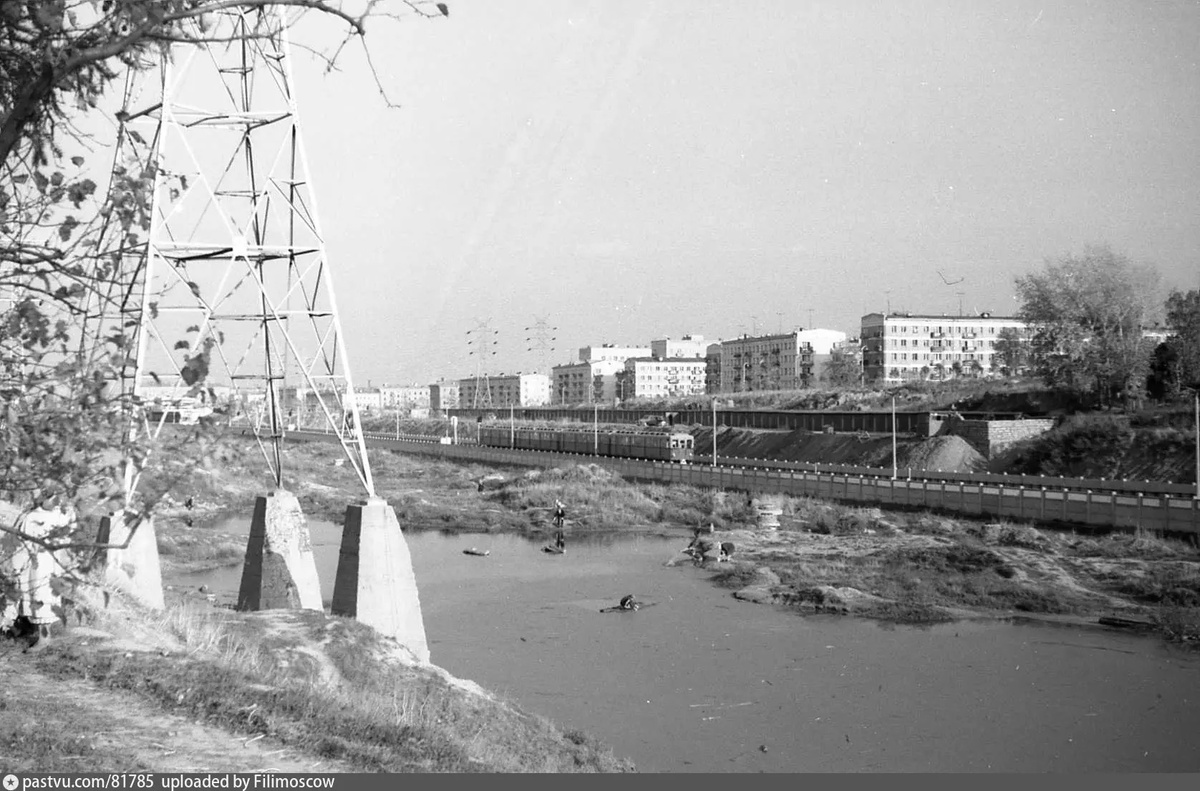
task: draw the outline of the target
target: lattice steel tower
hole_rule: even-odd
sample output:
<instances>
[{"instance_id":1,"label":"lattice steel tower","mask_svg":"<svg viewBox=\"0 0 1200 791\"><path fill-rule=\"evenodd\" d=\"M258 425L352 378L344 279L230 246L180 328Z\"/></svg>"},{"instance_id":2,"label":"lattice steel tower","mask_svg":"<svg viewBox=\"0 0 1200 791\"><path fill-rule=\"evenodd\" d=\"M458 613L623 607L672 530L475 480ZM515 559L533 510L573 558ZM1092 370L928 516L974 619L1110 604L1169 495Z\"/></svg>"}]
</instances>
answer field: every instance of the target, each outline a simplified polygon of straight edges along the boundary
<instances>
[{"instance_id":1,"label":"lattice steel tower","mask_svg":"<svg viewBox=\"0 0 1200 791\"><path fill-rule=\"evenodd\" d=\"M490 329L490 319L479 322L472 330L467 331L468 356L474 358L475 365L474 392L471 408L489 408L493 406L491 387L486 368L490 358L496 355L497 339L498 331Z\"/></svg>"},{"instance_id":2,"label":"lattice steel tower","mask_svg":"<svg viewBox=\"0 0 1200 791\"><path fill-rule=\"evenodd\" d=\"M558 339L552 334L558 331L558 327L549 325L548 316L536 317L534 324L524 328L531 335L525 339L530 344L526 350L535 353L537 361L543 368L548 370L549 355L555 352L554 342Z\"/></svg>"},{"instance_id":3,"label":"lattice steel tower","mask_svg":"<svg viewBox=\"0 0 1200 791\"><path fill-rule=\"evenodd\" d=\"M258 411L262 419L249 421L278 488L285 483L281 445L287 425L309 416L334 431L368 495L374 491L333 284L298 119L286 20L280 7L218 12L206 37L214 43L180 46L156 70L132 73L121 118L124 160L156 168L149 243L124 255L126 294L119 311L138 331L136 367L126 378L126 392L141 394L150 384L173 385L182 395L206 366L200 353L208 351L206 386L229 386L248 413ZM138 430L155 434L162 426L142 416Z\"/></svg>"}]
</instances>

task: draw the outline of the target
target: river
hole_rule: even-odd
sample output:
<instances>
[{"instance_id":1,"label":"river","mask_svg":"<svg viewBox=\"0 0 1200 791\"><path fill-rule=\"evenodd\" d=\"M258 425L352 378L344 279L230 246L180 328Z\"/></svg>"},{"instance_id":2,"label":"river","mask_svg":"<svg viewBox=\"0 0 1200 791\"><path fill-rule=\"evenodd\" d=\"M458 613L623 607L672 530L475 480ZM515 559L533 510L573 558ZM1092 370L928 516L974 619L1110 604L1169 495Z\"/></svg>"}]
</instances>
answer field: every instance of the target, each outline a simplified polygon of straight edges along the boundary
<instances>
[{"instance_id":1,"label":"river","mask_svg":"<svg viewBox=\"0 0 1200 791\"><path fill-rule=\"evenodd\" d=\"M1105 630L1022 623L959 623L928 628L894 627L839 617L802 617L781 609L738 601L692 566L666 568L688 539L633 534L570 538L566 555L543 554L540 542L513 535L407 532L433 662L570 728L584 729L649 772L1200 772L1200 657L1151 638ZM328 522L309 522L326 605L332 593L341 530ZM240 567L164 580L182 586L208 585L223 602L236 600ZM600 613L629 593L652 605L633 613ZM467 547L490 550L486 558L462 554ZM245 524L218 527L248 531Z\"/></svg>"}]
</instances>

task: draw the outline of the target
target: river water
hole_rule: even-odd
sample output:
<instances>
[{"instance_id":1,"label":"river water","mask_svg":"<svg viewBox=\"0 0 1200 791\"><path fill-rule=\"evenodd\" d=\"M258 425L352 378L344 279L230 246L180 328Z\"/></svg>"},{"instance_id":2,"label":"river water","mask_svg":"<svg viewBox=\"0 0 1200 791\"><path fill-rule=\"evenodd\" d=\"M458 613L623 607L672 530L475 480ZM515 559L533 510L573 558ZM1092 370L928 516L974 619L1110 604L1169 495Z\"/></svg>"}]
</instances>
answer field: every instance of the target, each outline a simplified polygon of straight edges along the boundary
<instances>
[{"instance_id":1,"label":"river water","mask_svg":"<svg viewBox=\"0 0 1200 791\"><path fill-rule=\"evenodd\" d=\"M541 543L517 536L407 532L433 662L560 723L592 734L648 772L704 772L1059 772L1200 771L1200 657L1147 638L1113 631L1026 624L960 623L929 628L893 627L838 617L803 617L773 607L739 602L692 566L666 568L688 539L622 535L570 538L565 555L541 553ZM332 593L341 529L326 522L309 522L326 604ZM240 567L165 580L180 586L209 585L222 602L236 600ZM651 605L635 613L600 613L630 592ZM463 554L468 547L490 550L486 558Z\"/></svg>"}]
</instances>

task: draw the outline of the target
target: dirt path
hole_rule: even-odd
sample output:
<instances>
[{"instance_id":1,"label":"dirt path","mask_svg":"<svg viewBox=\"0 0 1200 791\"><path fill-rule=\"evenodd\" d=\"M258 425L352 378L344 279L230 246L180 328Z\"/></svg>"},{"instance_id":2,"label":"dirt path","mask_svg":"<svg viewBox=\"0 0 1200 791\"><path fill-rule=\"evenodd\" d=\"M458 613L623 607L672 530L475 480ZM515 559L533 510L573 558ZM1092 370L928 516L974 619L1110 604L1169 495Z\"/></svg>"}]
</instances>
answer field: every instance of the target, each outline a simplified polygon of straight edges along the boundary
<instances>
[{"instance_id":1,"label":"dirt path","mask_svg":"<svg viewBox=\"0 0 1200 791\"><path fill-rule=\"evenodd\" d=\"M0 671L4 680L0 693L0 754L5 756L5 771L20 772L48 771L45 760L52 760L56 771L240 772L335 773L356 771L344 764L301 754L266 737L248 737L175 715L129 693L102 688L87 680L51 678L35 669L31 655L22 653L16 642L0 641ZM36 730L29 729L30 711L38 713ZM85 737L68 738L61 734L89 734Z\"/></svg>"}]
</instances>

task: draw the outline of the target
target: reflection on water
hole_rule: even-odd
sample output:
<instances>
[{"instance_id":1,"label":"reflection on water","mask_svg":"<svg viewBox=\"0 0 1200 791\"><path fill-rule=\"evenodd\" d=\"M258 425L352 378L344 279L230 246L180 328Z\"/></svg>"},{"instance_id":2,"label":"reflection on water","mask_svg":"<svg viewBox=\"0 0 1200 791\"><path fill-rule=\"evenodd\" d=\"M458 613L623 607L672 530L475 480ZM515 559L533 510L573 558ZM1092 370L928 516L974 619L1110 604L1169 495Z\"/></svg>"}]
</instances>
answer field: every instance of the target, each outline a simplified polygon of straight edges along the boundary
<instances>
[{"instance_id":1,"label":"reflection on water","mask_svg":"<svg viewBox=\"0 0 1200 791\"><path fill-rule=\"evenodd\" d=\"M828 617L804 618L769 607L740 602L692 567L664 568L688 539L650 536L569 536L564 556L541 552L548 540L498 534L463 535L407 532L433 661L564 725L589 731L647 771L968 771L1199 771L1200 760L1200 659L1145 638L1113 632L1030 625L963 623L917 629ZM331 596L341 528L312 521L314 550L326 600ZM185 585L207 584L226 601L235 600L241 569L175 579ZM634 613L599 613L628 593L656 605ZM486 558L462 554L469 547L490 551Z\"/></svg>"}]
</instances>

